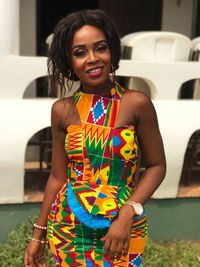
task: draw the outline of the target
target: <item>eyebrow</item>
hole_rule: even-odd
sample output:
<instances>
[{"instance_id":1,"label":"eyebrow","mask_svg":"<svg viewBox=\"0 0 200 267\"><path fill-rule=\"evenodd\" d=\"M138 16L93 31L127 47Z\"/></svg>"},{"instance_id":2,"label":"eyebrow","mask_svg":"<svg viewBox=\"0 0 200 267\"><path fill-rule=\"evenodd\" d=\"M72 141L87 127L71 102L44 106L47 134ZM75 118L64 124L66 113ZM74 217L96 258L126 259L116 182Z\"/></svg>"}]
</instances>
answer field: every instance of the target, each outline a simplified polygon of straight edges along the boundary
<instances>
[{"instance_id":1,"label":"eyebrow","mask_svg":"<svg viewBox=\"0 0 200 267\"><path fill-rule=\"evenodd\" d=\"M74 45L72 48L72 51L77 48L83 48L87 46L84 44L76 44L78 45ZM104 43L108 44L107 41L108 40L100 40L96 42L95 41L94 46Z\"/></svg>"}]
</instances>

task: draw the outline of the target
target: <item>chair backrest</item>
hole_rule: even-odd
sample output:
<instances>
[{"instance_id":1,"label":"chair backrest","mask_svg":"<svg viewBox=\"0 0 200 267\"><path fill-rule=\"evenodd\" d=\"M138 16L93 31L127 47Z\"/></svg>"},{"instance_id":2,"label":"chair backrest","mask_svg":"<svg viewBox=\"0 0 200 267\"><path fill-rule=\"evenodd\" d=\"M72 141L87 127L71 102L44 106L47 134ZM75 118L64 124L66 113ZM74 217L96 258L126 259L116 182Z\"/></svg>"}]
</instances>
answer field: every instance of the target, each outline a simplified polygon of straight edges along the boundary
<instances>
[{"instance_id":1,"label":"chair backrest","mask_svg":"<svg viewBox=\"0 0 200 267\"><path fill-rule=\"evenodd\" d=\"M48 50L50 48L53 38L53 33L51 33L46 39L46 43L48 46Z\"/></svg>"},{"instance_id":2,"label":"chair backrest","mask_svg":"<svg viewBox=\"0 0 200 267\"><path fill-rule=\"evenodd\" d=\"M200 36L198 37L196 37L192 39L192 49L196 51L196 50L200 50Z\"/></svg>"},{"instance_id":3,"label":"chair backrest","mask_svg":"<svg viewBox=\"0 0 200 267\"><path fill-rule=\"evenodd\" d=\"M192 56L192 60L195 61L200 61L200 36L198 37L194 37L196 38L192 39L192 53L193 51Z\"/></svg>"},{"instance_id":4,"label":"chair backrest","mask_svg":"<svg viewBox=\"0 0 200 267\"><path fill-rule=\"evenodd\" d=\"M127 47L132 47L132 50L130 54L130 59L134 60L155 61L186 61L189 59L190 51L192 47L192 42L189 38L184 35L177 33L173 32L155 31L145 31L143 32L137 32L129 34L125 36L121 40L122 46Z\"/></svg>"}]
</instances>

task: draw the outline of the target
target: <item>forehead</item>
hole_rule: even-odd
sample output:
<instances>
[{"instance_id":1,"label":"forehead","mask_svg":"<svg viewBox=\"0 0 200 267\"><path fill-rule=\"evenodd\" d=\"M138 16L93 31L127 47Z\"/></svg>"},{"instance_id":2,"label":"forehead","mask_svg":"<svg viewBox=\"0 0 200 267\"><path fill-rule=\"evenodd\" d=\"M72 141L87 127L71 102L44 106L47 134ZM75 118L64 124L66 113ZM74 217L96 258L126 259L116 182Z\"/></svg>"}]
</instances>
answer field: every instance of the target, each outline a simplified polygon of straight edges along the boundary
<instances>
[{"instance_id":1,"label":"forehead","mask_svg":"<svg viewBox=\"0 0 200 267\"><path fill-rule=\"evenodd\" d=\"M94 26L90 25L85 25L82 27L74 33L74 35L72 39L72 46L74 45L83 44L94 43L101 40L106 40L106 37L103 31L100 29Z\"/></svg>"}]
</instances>

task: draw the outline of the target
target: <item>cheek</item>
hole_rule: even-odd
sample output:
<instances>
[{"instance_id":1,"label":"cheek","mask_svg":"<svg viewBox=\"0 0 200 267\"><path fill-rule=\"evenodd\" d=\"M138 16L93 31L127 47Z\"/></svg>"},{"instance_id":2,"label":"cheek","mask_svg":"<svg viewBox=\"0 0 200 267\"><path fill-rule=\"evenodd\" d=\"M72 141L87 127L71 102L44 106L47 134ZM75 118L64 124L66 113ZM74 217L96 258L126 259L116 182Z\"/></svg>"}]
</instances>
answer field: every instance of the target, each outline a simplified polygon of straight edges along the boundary
<instances>
[{"instance_id":1,"label":"cheek","mask_svg":"<svg viewBox=\"0 0 200 267\"><path fill-rule=\"evenodd\" d=\"M104 59L105 63L106 61L107 63L110 68L111 64L111 53L109 53L105 55Z\"/></svg>"},{"instance_id":2,"label":"cheek","mask_svg":"<svg viewBox=\"0 0 200 267\"><path fill-rule=\"evenodd\" d=\"M112 56L110 51L109 51L105 54L105 58L106 57L108 61L111 61L111 58Z\"/></svg>"},{"instance_id":3,"label":"cheek","mask_svg":"<svg viewBox=\"0 0 200 267\"><path fill-rule=\"evenodd\" d=\"M72 68L75 73L79 73L81 70L82 72L82 70L84 67L84 62L80 60L76 60L72 61L72 62L71 66L72 64Z\"/></svg>"}]
</instances>

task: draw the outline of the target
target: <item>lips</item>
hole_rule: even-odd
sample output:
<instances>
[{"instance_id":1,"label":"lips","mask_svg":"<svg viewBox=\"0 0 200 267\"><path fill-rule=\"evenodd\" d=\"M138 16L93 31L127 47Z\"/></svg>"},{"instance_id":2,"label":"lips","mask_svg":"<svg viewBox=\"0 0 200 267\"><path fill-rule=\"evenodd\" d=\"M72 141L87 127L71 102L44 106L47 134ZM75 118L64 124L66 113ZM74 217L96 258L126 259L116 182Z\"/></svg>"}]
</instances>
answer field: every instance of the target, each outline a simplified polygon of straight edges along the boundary
<instances>
[{"instance_id":1,"label":"lips","mask_svg":"<svg viewBox=\"0 0 200 267\"><path fill-rule=\"evenodd\" d=\"M103 67L94 67L96 68L92 68L86 71L89 75L91 77L95 77L100 76L103 72Z\"/></svg>"}]
</instances>

